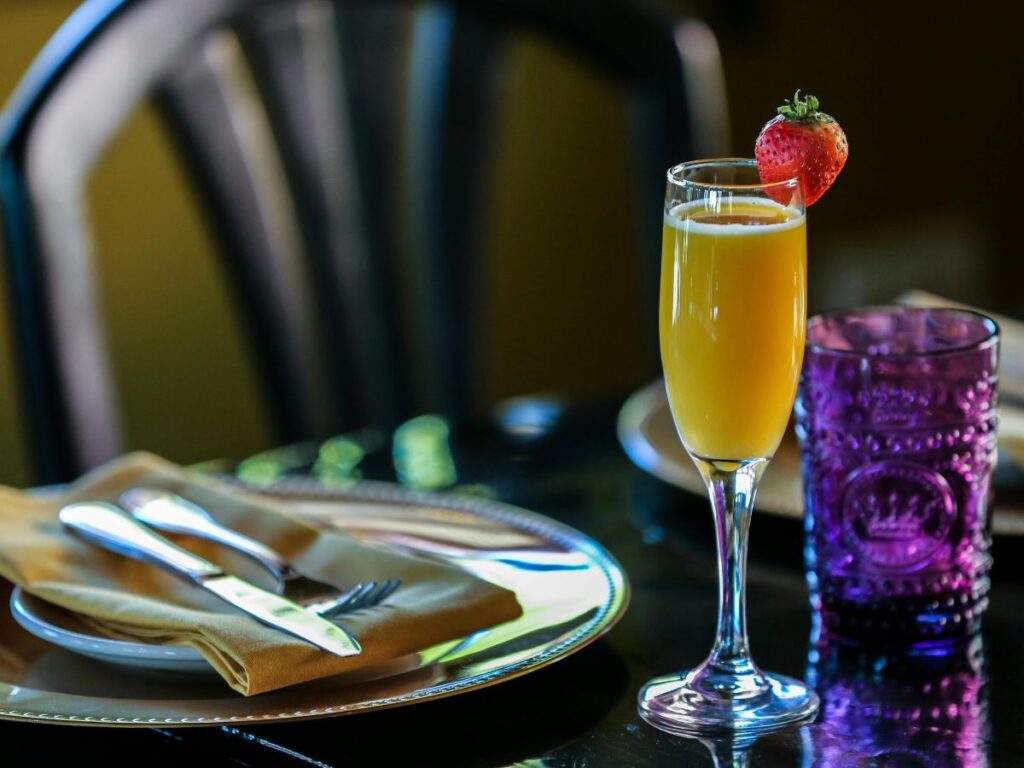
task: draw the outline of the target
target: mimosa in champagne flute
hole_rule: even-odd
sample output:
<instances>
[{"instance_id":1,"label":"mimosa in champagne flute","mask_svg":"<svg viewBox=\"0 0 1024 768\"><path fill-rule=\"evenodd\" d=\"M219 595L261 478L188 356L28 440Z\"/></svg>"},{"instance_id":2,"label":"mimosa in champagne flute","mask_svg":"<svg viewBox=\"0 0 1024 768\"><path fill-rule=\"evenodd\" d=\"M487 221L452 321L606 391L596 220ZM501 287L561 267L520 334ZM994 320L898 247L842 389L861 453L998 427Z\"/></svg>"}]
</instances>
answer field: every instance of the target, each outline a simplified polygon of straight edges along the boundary
<instances>
[{"instance_id":1,"label":"mimosa in champagne flute","mask_svg":"<svg viewBox=\"0 0 1024 768\"><path fill-rule=\"evenodd\" d=\"M818 708L816 693L798 680L762 672L751 659L747 643L744 588L747 536L757 483L784 435L796 391L803 354L806 319L806 245L805 200L817 200L845 161L845 138L830 117L818 112L816 99L800 100L798 92L793 104L780 109L780 116L767 125L758 142L758 160L732 159L693 161L669 170L665 202L660 303L661 353L672 414L683 443L705 480L715 517L719 566L719 621L711 655L696 669L653 679L639 692L639 712L651 723L668 730L690 734L726 730L759 730L808 719ZM823 166L834 170L824 187L810 169L822 168L823 157L793 156L795 150L815 151L824 135L841 137L842 160Z\"/></svg>"}]
</instances>

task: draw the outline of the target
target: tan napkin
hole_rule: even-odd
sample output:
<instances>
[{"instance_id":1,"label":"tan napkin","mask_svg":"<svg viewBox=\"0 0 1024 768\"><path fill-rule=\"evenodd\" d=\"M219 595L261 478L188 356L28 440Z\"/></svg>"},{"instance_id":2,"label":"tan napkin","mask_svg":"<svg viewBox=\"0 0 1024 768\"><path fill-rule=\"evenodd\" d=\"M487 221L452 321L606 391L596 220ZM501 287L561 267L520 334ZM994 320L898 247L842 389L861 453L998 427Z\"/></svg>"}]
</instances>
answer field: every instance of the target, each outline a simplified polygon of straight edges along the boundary
<instances>
[{"instance_id":1,"label":"tan napkin","mask_svg":"<svg viewBox=\"0 0 1024 768\"><path fill-rule=\"evenodd\" d=\"M516 617L521 611L514 594L459 569L360 543L337 533L321 531L289 515L287 506L223 486L149 454L131 454L90 473L58 495L36 495L0 486L0 575L40 598L68 609L107 636L166 644L189 644L202 654L237 692L251 695L384 662ZM100 549L65 530L56 517L62 505L79 500L116 500L122 490L141 484L164 487L200 504L227 526L265 542L314 578L343 585L400 576L403 585L382 605L343 617L339 622L360 641L364 651L355 657L339 658L256 621L209 594L156 568ZM191 550L224 563L224 550L193 539L178 539Z\"/></svg>"}]
</instances>

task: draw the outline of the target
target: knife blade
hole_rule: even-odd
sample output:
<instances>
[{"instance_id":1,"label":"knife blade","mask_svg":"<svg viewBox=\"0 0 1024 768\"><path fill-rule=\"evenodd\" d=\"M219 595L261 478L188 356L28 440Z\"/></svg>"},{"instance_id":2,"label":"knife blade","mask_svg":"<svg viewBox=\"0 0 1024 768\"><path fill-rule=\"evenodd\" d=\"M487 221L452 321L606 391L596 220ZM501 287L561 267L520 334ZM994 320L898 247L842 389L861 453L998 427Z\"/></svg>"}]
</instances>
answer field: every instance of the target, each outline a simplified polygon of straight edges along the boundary
<instances>
[{"instance_id":1,"label":"knife blade","mask_svg":"<svg viewBox=\"0 0 1024 768\"><path fill-rule=\"evenodd\" d=\"M58 513L61 523L86 540L111 551L158 566L208 591L263 623L293 635L335 655L345 657L360 654L360 644L339 626L304 609L296 603L226 573L216 565L174 544L137 521L121 509L105 502L82 502L66 506Z\"/></svg>"}]
</instances>

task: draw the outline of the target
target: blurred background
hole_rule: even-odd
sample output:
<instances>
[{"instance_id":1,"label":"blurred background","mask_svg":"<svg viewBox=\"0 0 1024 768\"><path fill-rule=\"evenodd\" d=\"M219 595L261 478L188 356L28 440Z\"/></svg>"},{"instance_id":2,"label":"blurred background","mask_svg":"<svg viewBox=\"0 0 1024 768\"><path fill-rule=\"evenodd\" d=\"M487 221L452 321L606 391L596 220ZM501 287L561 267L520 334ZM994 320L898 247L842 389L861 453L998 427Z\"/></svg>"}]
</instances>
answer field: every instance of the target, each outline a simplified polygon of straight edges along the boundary
<instances>
[{"instance_id":1,"label":"blurred background","mask_svg":"<svg viewBox=\"0 0 1024 768\"><path fill-rule=\"evenodd\" d=\"M806 0L705 0L685 6L715 32L724 70L732 153L750 157L759 128L797 87L815 94L844 127L850 142L850 160L833 190L810 212L810 310L888 301L912 287L1010 314L1024 314L1013 185L1021 172L1022 53L1014 27L984 3L968 13L932 3L925 12L912 4L823 3ZM630 120L618 85L535 37L520 35L509 48L498 112L492 195L482 221L483 261L475 303L481 353L479 383L488 404L526 393L547 392L586 398L623 397L658 374L655 308L643 286L643 267L657 255L637 252L636 227L660 225L660 209L637 218L637 190L624 146ZM150 106L136 114L94 171L88 192L89 213L94 221L100 287L128 448L145 448L185 464L215 457L245 457L272 445L255 376L208 233L170 142ZM67 0L0 0L0 96L5 102L41 47L78 4ZM29 477L9 330L0 334L0 483L20 485ZM1 317L8 318L6 285L0 285ZM643 180L661 193L663 177Z\"/></svg>"}]
</instances>

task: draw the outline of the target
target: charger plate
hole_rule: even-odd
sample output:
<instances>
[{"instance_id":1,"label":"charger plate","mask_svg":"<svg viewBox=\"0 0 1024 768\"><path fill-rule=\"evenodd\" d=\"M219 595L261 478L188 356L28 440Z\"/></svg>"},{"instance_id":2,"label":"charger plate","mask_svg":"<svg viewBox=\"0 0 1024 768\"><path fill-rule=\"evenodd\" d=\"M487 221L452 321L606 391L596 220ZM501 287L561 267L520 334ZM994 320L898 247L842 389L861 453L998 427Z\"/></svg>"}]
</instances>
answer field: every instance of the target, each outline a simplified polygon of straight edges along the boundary
<instances>
[{"instance_id":1,"label":"charger plate","mask_svg":"<svg viewBox=\"0 0 1024 768\"><path fill-rule=\"evenodd\" d=\"M619 565L601 545L574 529L536 513L476 497L412 492L391 484L364 482L343 490L328 490L312 479L288 479L262 492L288 500L300 515L359 539L446 561L515 592L524 612L518 619L393 661L390 668L374 668L372 678L341 676L247 698L231 691L221 680L152 670L127 670L80 656L29 635L6 611L0 618L0 719L125 727L169 727L294 720L341 715L426 701L493 685L544 667L575 652L608 631L626 610L629 594L627 578Z\"/></svg>"},{"instance_id":2,"label":"charger plate","mask_svg":"<svg viewBox=\"0 0 1024 768\"><path fill-rule=\"evenodd\" d=\"M664 481L688 491L702 495L706 493L702 478L682 445L675 428L667 398L663 379L659 379L631 395L620 411L617 425L618 437L627 454L637 466ZM802 521L804 508L799 446L793 431L789 428L759 485L756 502L756 510ZM1024 509L1009 495L1007 484L1002 484L1002 467L996 472L996 502L993 520L993 534L1024 536ZM1001 411L1000 446L1016 459L1020 442L1024 440L1024 429L1019 409ZM1007 473L1021 474L1015 467L1006 466ZM1011 427L1004 436L1003 423Z\"/></svg>"}]
</instances>

